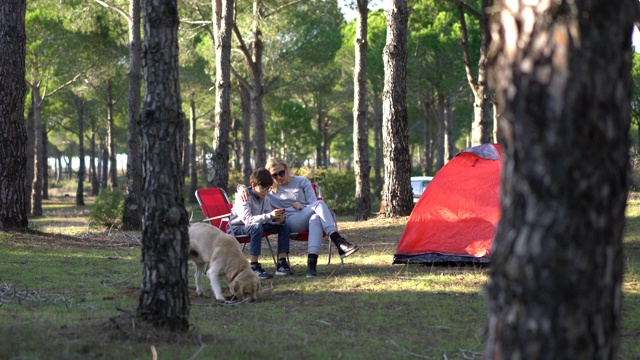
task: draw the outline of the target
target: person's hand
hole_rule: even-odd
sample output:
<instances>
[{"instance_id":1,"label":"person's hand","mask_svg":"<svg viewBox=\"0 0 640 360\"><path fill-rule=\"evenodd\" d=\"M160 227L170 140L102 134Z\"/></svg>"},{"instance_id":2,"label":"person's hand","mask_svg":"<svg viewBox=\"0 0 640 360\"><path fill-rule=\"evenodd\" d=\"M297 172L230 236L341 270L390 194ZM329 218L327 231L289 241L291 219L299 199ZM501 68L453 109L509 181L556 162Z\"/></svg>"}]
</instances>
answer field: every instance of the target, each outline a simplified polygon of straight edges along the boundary
<instances>
[{"instance_id":1,"label":"person's hand","mask_svg":"<svg viewBox=\"0 0 640 360\"><path fill-rule=\"evenodd\" d=\"M284 209L275 209L271 211L270 216L271 220L277 223L284 223L285 221L285 214Z\"/></svg>"},{"instance_id":2,"label":"person's hand","mask_svg":"<svg viewBox=\"0 0 640 360\"><path fill-rule=\"evenodd\" d=\"M248 200L249 196L249 191L247 187L243 185L239 185L237 188L237 196L244 202L246 202Z\"/></svg>"},{"instance_id":3,"label":"person's hand","mask_svg":"<svg viewBox=\"0 0 640 360\"><path fill-rule=\"evenodd\" d=\"M292 206L295 210L299 211L305 208L305 206L299 202L294 202L293 201Z\"/></svg>"}]
</instances>

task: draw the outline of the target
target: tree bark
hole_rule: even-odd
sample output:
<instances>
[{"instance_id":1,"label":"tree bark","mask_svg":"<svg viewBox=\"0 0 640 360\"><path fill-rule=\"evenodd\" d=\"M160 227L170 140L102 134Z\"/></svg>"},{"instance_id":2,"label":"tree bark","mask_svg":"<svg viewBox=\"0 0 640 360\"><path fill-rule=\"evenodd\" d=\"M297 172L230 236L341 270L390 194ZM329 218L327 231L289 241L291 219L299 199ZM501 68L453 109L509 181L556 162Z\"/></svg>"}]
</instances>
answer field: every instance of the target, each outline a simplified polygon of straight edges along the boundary
<instances>
[{"instance_id":1,"label":"tree bark","mask_svg":"<svg viewBox=\"0 0 640 360\"><path fill-rule=\"evenodd\" d=\"M0 49L4 55L0 59L0 116L0 230L19 229L26 229L28 224L27 211L27 197L25 193L25 182L27 158L26 151L27 135L24 122L24 103L26 91L25 74L26 39L25 24L26 0L9 0L0 3Z\"/></svg>"},{"instance_id":2,"label":"tree bark","mask_svg":"<svg viewBox=\"0 0 640 360\"><path fill-rule=\"evenodd\" d=\"M242 147L243 151L242 158L242 162L243 184L250 184L250 176L253 170L253 167L251 163L251 152L252 144L250 135L251 133L251 121L250 98L250 91L239 82L238 87L240 93L242 120Z\"/></svg>"},{"instance_id":3,"label":"tree bark","mask_svg":"<svg viewBox=\"0 0 640 360\"><path fill-rule=\"evenodd\" d=\"M616 359L621 321L622 244L629 170L629 135L631 88L631 38L634 14L632 2L578 1L531 2L500 0L490 53L491 85L495 89L501 116L499 126L503 137L502 216L492 248L490 282L487 288L489 315L485 359Z\"/></svg>"},{"instance_id":4,"label":"tree bark","mask_svg":"<svg viewBox=\"0 0 640 360\"><path fill-rule=\"evenodd\" d=\"M464 15L464 10L465 6L462 2L458 3L458 9L459 21L461 25L463 57L468 82L474 96L474 115L471 132L471 146L492 142L493 138L493 104L491 100L491 91L487 84L487 53L490 41L489 20L489 14L490 10L493 6L494 0L482 0L482 11L479 13L474 12L480 24L480 54L477 67L477 76L474 76L472 71L471 60L466 22Z\"/></svg>"},{"instance_id":5,"label":"tree bark","mask_svg":"<svg viewBox=\"0 0 640 360\"><path fill-rule=\"evenodd\" d=\"M86 171L85 157L84 140L84 107L86 103L83 99L78 99L77 107L78 115L78 131L79 147L78 151L79 155L79 167L77 175L78 179L75 201L75 204L79 206L85 206L84 197L84 183Z\"/></svg>"},{"instance_id":6,"label":"tree bark","mask_svg":"<svg viewBox=\"0 0 640 360\"><path fill-rule=\"evenodd\" d=\"M372 102L373 114L372 114L374 146L374 176L373 193L379 200L383 189L383 178L382 174L384 163L383 145L382 124L382 103L381 94L378 92L374 92Z\"/></svg>"},{"instance_id":7,"label":"tree bark","mask_svg":"<svg viewBox=\"0 0 640 360\"><path fill-rule=\"evenodd\" d=\"M42 191L43 167L42 163L46 162L46 158L43 158L43 136L41 110L42 101L40 93L40 82L31 85L31 89L34 103L34 126L35 130L34 165L34 176L31 197L31 214L34 216L42 216Z\"/></svg>"},{"instance_id":8,"label":"tree bark","mask_svg":"<svg viewBox=\"0 0 640 360\"><path fill-rule=\"evenodd\" d=\"M216 54L216 82L215 123L212 160L212 178L209 182L209 187L218 187L227 191L229 176L229 133L231 122L231 109L230 105L231 91L230 75L231 71L231 40L233 24L233 0L214 0L213 14L214 18L214 34Z\"/></svg>"},{"instance_id":9,"label":"tree bark","mask_svg":"<svg viewBox=\"0 0 640 360\"><path fill-rule=\"evenodd\" d=\"M187 261L189 243L188 236L188 216L184 206L182 173L181 168L183 121L181 110L178 57L178 28L179 24L177 0L143 0L142 7L144 34L142 53L146 94L141 119L143 180L143 216L142 246L143 278L137 314L144 320L157 327L164 327L176 331L187 331L189 326L188 316L189 304L187 281L188 270Z\"/></svg>"},{"instance_id":10,"label":"tree bark","mask_svg":"<svg viewBox=\"0 0 640 360\"><path fill-rule=\"evenodd\" d=\"M113 99L112 90L112 80L107 80L107 103L108 131L109 161L109 188L116 191L118 187L117 174L117 163L116 156L117 150L116 146L114 113L113 109L115 102Z\"/></svg>"},{"instance_id":11,"label":"tree bark","mask_svg":"<svg viewBox=\"0 0 640 360\"><path fill-rule=\"evenodd\" d=\"M385 11L387 26L387 38L383 53L383 58L385 77L383 96L383 135L385 159L385 183L384 187L385 205L385 217L408 216L413 208L413 197L410 183L411 165L408 142L408 118L406 98L407 37L407 26L409 14L406 0L390 0L390 8Z\"/></svg>"},{"instance_id":12,"label":"tree bark","mask_svg":"<svg viewBox=\"0 0 640 360\"><path fill-rule=\"evenodd\" d=\"M197 203L197 200L195 196L195 193L198 188L198 168L196 160L196 150L197 132L196 130L197 124L196 107L195 100L192 93L190 101L190 115L189 120L190 124L189 131L189 139L188 143L190 147L189 155L190 169L190 184L189 199L190 203Z\"/></svg>"},{"instance_id":13,"label":"tree bark","mask_svg":"<svg viewBox=\"0 0 640 360\"><path fill-rule=\"evenodd\" d=\"M48 139L48 132L47 128L46 123L42 122L42 145L41 149L42 153L41 158L44 160L40 162L42 169L41 173L42 175L42 200L49 200L48 191L49 174L48 159L48 148L49 144Z\"/></svg>"},{"instance_id":14,"label":"tree bark","mask_svg":"<svg viewBox=\"0 0 640 360\"><path fill-rule=\"evenodd\" d=\"M96 143L95 124L92 118L91 125L90 150L90 170L91 190L92 188L91 195L96 197L99 193L100 186L99 185L98 176L96 166L96 161L98 157L96 155Z\"/></svg>"},{"instance_id":15,"label":"tree bark","mask_svg":"<svg viewBox=\"0 0 640 360\"><path fill-rule=\"evenodd\" d=\"M368 8L368 0L357 0L357 7L355 49L354 90L354 106L353 110L354 122L354 131L353 135L354 145L354 169L356 181L355 202L355 220L360 221L367 220L371 213L370 182L370 169L368 131L367 96L367 30Z\"/></svg>"},{"instance_id":16,"label":"tree bark","mask_svg":"<svg viewBox=\"0 0 640 360\"><path fill-rule=\"evenodd\" d=\"M129 92L127 101L128 111L127 169L126 176L127 193L125 197L123 219L123 230L142 230L142 201L141 196L143 183L141 159L140 130L139 118L140 114L141 84L142 79L141 70L141 49L140 0L130 0L129 23L129 50L130 64L128 76L129 86Z\"/></svg>"},{"instance_id":17,"label":"tree bark","mask_svg":"<svg viewBox=\"0 0 640 360\"><path fill-rule=\"evenodd\" d=\"M35 135L34 112L34 106L33 97L32 95L28 111L26 128L27 134L26 154L27 158L26 168L25 189L25 197L27 200L27 213L31 213L31 203L30 199L34 176L34 167L35 145Z\"/></svg>"}]
</instances>

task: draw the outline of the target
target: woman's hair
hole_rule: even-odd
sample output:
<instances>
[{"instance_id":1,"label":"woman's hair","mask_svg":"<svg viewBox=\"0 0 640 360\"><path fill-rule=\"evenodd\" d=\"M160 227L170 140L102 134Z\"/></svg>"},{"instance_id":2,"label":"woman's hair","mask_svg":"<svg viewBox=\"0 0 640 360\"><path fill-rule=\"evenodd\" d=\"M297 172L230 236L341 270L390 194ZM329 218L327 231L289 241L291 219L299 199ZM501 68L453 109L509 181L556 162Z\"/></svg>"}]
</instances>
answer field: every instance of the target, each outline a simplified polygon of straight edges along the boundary
<instances>
[{"instance_id":1,"label":"woman's hair","mask_svg":"<svg viewBox=\"0 0 640 360\"><path fill-rule=\"evenodd\" d=\"M290 169L288 165L285 161L280 158L274 157L270 157L266 162L265 169L269 170L274 167L280 165L284 167L286 171L287 179L290 181L292 177L290 173ZM278 182L274 181L272 187L272 189L275 193L277 190Z\"/></svg>"}]
</instances>

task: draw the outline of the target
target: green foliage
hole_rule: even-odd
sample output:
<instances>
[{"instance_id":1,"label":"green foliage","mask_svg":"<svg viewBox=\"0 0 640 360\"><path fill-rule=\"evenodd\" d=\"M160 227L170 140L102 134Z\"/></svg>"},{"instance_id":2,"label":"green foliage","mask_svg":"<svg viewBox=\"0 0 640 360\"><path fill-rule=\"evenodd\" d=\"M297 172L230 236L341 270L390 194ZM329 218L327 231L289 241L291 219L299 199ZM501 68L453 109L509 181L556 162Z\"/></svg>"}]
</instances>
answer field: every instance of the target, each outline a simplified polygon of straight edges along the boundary
<instances>
[{"instance_id":1,"label":"green foliage","mask_svg":"<svg viewBox=\"0 0 640 360\"><path fill-rule=\"evenodd\" d=\"M103 189L97 197L89 216L92 225L97 226L112 227L120 223L124 212L124 195L117 190Z\"/></svg>"},{"instance_id":2,"label":"green foliage","mask_svg":"<svg viewBox=\"0 0 640 360\"><path fill-rule=\"evenodd\" d=\"M316 183L320 186L323 197L329 208L333 208L338 215L346 215L353 214L355 210L355 175L353 171L341 171L334 169L314 169L306 167L294 169L294 174L307 177L312 183Z\"/></svg>"},{"instance_id":3,"label":"green foliage","mask_svg":"<svg viewBox=\"0 0 640 360\"><path fill-rule=\"evenodd\" d=\"M288 159L293 163L296 160L303 161L309 157L315 148L315 144L320 141L319 134L314 131L311 126L312 116L303 106L296 102L290 101L282 101L274 106L271 115L272 120L266 124L266 131L267 137L273 144L273 148L281 148L283 153L288 155L284 157Z\"/></svg>"}]
</instances>

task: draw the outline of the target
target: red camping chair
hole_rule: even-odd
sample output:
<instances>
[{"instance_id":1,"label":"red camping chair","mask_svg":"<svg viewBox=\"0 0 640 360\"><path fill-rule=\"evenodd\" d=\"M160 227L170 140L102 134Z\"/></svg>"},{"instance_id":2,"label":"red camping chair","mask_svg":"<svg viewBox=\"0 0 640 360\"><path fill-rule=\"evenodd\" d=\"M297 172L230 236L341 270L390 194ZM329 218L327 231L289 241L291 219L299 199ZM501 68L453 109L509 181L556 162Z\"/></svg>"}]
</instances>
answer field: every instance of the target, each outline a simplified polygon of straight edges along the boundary
<instances>
[{"instance_id":1,"label":"red camping chair","mask_svg":"<svg viewBox=\"0 0 640 360\"><path fill-rule=\"evenodd\" d=\"M226 231L231 213L232 205L225 191L219 188L205 188L201 189L196 189L195 196L205 217L204 221L208 222L213 226L220 228L224 233ZM238 242L243 245L243 250L247 243L250 243L251 238L247 235L234 236ZM268 233L264 233L263 236L267 241L274 263L277 267L277 261L268 237Z\"/></svg>"},{"instance_id":2,"label":"red camping chair","mask_svg":"<svg viewBox=\"0 0 640 360\"><path fill-rule=\"evenodd\" d=\"M291 233L290 240L301 241L308 241L309 231L304 231L306 232ZM315 183L312 183L312 186L316 194L317 200L323 200L322 192L321 191L320 186ZM331 260L332 254L332 242L329 238L329 256L327 265L329 265ZM332 210L331 212L335 222L337 226L337 224L335 212ZM344 261L341 257L341 267L345 266L344 265ZM323 233L323 237L326 237L328 235L325 233Z\"/></svg>"}]
</instances>

